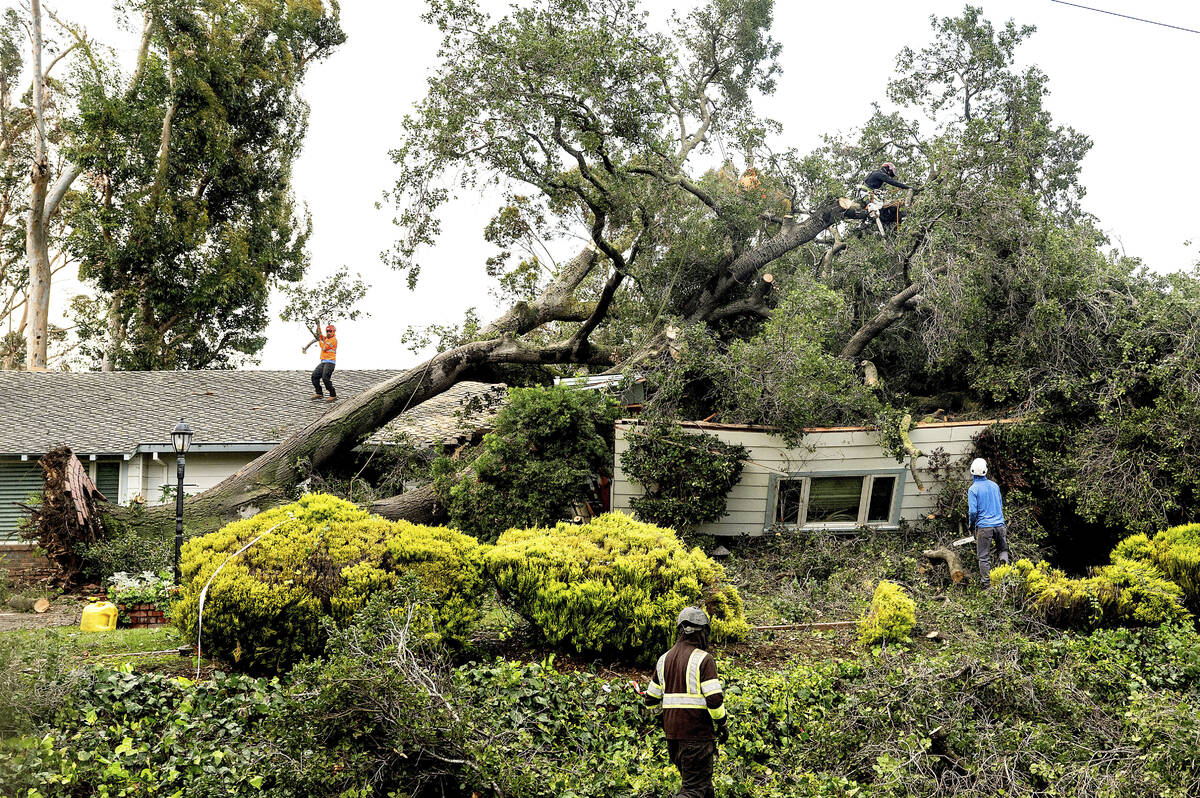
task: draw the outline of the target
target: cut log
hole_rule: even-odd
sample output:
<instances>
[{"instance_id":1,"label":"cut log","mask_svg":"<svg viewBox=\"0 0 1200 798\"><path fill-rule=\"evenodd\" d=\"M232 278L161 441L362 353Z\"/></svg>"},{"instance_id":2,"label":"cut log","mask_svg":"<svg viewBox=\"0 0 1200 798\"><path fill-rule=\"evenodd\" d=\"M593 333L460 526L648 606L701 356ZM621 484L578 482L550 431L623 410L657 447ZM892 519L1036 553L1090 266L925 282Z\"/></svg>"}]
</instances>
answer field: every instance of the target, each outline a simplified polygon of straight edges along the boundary
<instances>
[{"instance_id":1,"label":"cut log","mask_svg":"<svg viewBox=\"0 0 1200 798\"><path fill-rule=\"evenodd\" d=\"M50 601L45 598L41 598L33 603L33 611L40 614L46 612L50 606Z\"/></svg>"},{"instance_id":2,"label":"cut log","mask_svg":"<svg viewBox=\"0 0 1200 798\"><path fill-rule=\"evenodd\" d=\"M961 561L957 553L947 547L943 547L936 549L923 551L923 556L931 560L940 560L946 563L950 573L951 580L956 584L963 582L966 577Z\"/></svg>"},{"instance_id":3,"label":"cut log","mask_svg":"<svg viewBox=\"0 0 1200 798\"><path fill-rule=\"evenodd\" d=\"M11 608L23 612L35 611L36 606L43 602L48 608L49 602L45 599L35 599L31 597L20 595L15 595L8 598L6 603ZM44 612L44 610L39 610L39 612Z\"/></svg>"}]
</instances>

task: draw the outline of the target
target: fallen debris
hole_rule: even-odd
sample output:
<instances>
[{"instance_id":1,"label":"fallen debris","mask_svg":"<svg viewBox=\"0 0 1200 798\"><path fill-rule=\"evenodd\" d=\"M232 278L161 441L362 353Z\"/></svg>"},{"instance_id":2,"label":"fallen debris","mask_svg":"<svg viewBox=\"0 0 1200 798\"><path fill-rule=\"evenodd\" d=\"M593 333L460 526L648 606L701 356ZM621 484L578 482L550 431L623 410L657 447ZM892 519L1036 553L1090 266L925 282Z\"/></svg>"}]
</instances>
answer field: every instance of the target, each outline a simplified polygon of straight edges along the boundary
<instances>
[{"instance_id":1,"label":"fallen debris","mask_svg":"<svg viewBox=\"0 0 1200 798\"><path fill-rule=\"evenodd\" d=\"M921 555L930 560L940 560L944 562L949 570L951 580L956 584L963 582L966 577L961 560L956 552L946 546L941 548L923 551Z\"/></svg>"}]
</instances>

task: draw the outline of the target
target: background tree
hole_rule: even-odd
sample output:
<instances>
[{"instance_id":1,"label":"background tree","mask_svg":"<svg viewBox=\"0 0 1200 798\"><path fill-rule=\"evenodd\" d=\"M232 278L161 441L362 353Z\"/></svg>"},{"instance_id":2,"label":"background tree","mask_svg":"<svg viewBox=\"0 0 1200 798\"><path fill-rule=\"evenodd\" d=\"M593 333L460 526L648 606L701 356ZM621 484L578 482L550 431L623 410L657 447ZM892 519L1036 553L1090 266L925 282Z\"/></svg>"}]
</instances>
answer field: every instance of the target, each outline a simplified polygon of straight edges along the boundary
<instances>
[{"instance_id":1,"label":"background tree","mask_svg":"<svg viewBox=\"0 0 1200 798\"><path fill-rule=\"evenodd\" d=\"M45 368L64 353L61 347L51 348L51 343L65 339L65 331L50 323L50 289L54 276L73 263L63 244L65 226L60 207L79 171L64 160L62 149L64 115L70 111L70 98L53 74L79 46L77 41L63 48L57 42L58 36L44 30L41 3L33 3L26 18L15 9L6 10L0 23L0 215L0 315L6 328L0 334L0 367L8 369L20 367Z\"/></svg>"},{"instance_id":2,"label":"background tree","mask_svg":"<svg viewBox=\"0 0 1200 798\"><path fill-rule=\"evenodd\" d=\"M105 367L150 369L232 367L261 349L271 286L300 279L306 265L307 218L296 211L290 188L290 171L305 132L307 109L297 91L307 69L344 40L335 7L319 3L235 3L195 0L183 3L146 0L125 6L143 16L142 46L132 78L124 78L115 60L96 48L77 76L79 113L71 126L72 156L92 177L72 219L71 245L83 263L82 274L93 281L108 301L103 325L93 317L87 329L108 328L102 345Z\"/></svg>"}]
</instances>

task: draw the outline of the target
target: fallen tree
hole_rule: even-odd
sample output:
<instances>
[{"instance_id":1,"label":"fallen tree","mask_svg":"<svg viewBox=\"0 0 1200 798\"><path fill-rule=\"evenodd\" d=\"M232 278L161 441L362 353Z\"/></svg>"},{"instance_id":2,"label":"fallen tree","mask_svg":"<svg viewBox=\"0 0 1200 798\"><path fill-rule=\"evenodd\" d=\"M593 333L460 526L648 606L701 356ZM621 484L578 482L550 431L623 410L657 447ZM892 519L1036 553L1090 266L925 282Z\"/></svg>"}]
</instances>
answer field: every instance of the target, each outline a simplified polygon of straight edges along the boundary
<instances>
[{"instance_id":1,"label":"fallen tree","mask_svg":"<svg viewBox=\"0 0 1200 798\"><path fill-rule=\"evenodd\" d=\"M666 286L666 298L686 325L767 309L765 293L748 290L768 265L805 245L842 218L843 212L833 198L808 213L779 219L768 236L757 230L758 209L735 189L689 175L688 159L715 134L732 135L750 112L748 92L770 86L778 50L767 33L770 21L749 2L728 16L707 8L693 17L691 32L715 43L702 47L652 34L632 3L614 16L599 2L581 20L574 5L553 3L542 12L517 11L495 26L474 8L463 20L435 10L427 16L443 29L448 54L395 156L403 172L395 193L407 202L398 219L407 234L397 247L396 266L418 273L413 258L419 246L432 243L438 224L434 214L449 193L434 186L450 172L468 168L540 191L538 214L557 204L561 216L583 222L590 241L530 295L516 297L511 307L468 340L338 406L215 487L186 501L190 530L203 531L223 521L291 498L310 472L326 467L396 416L467 379L482 379L499 365L577 365L608 371L655 359L665 352L664 317L655 318L641 341L608 343L604 325L630 282L641 295L664 290L649 279L658 253L670 246L681 224L706 225L720 246L692 264L687 293ZM538 237L529 199L514 194L488 233L504 246ZM391 518L427 519L435 508L430 490L378 501L372 508ZM617 49L586 50L593 68L563 76L561 52L607 42ZM167 511L150 508L132 525L166 525ZM548 58L539 62L522 49L532 46ZM460 36L465 27L479 38Z\"/></svg>"},{"instance_id":2,"label":"fallen tree","mask_svg":"<svg viewBox=\"0 0 1200 798\"><path fill-rule=\"evenodd\" d=\"M998 34L974 16L907 61L888 91L939 123L935 139L922 138L919 122L876 112L854 142L835 140L809 157L773 152L764 142L774 124L755 115L750 97L774 91L779 47L770 37L770 0L710 0L669 36L651 30L637 0L551 1L492 20L475 3L431 4L425 18L442 32L441 60L392 153L400 175L393 191L402 236L388 259L415 284L422 268L419 255L438 240L445 202L498 185L505 201L483 234L499 250L486 264L511 306L489 324L442 328L441 353L338 407L216 487L188 501L189 527L198 532L236 515L292 498L309 474L328 468L388 420L466 379L490 381L498 368L570 366L610 372L671 364L699 327L719 346L752 337L787 294L813 289L835 292L845 312L830 311L828 330L813 331L814 349L856 363L870 352L888 386L877 391L883 404L911 383L930 380L912 364L959 355L938 338L951 329L984 330L991 307L1025 309L1016 278L1005 296L983 306L971 291L1019 268L1036 281L1038 240L1061 230L1081 246L1059 248L1084 262L1096 252L1087 229L1068 229L1078 187L1074 175L1087 143L1072 131L1050 127L1038 92L1012 93L1020 80L1045 81L1040 73L1012 71L1012 50L1025 33L988 49ZM885 151L909 174L928 178L900 228L881 236L857 223L837 229L856 209L836 198L878 162ZM437 507L430 490L378 500L372 508L392 518L429 519ZM1016 102L1021 114L1047 123L1032 140L1010 124ZM967 97L963 115L951 119L931 96ZM557 261L551 253L573 237L587 240L569 260ZM149 510L139 522L166 526L166 510ZM985 82L966 88L950 75L985 74ZM814 392L835 390L815 374ZM996 52L997 63L976 63Z\"/></svg>"}]
</instances>

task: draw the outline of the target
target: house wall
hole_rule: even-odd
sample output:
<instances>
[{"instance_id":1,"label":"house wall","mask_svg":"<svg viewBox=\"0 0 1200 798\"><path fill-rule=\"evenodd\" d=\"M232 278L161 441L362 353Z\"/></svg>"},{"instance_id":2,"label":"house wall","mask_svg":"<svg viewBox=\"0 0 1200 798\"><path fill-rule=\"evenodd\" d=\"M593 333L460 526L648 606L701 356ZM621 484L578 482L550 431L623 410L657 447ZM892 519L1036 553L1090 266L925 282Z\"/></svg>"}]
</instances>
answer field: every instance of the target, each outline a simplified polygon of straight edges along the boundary
<instances>
[{"instance_id":1,"label":"house wall","mask_svg":"<svg viewBox=\"0 0 1200 798\"><path fill-rule=\"evenodd\" d=\"M718 536L761 535L770 527L774 496L774 482L786 475L893 474L904 477L898 485L899 519L915 520L932 511L939 483L921 469L927 464L927 458L919 458L916 464L925 490L919 490L910 471L880 447L876 433L871 429L847 428L812 431L805 436L798 447L790 447L768 430L714 425L696 424L683 427L688 432L713 434L725 442L740 444L749 449L749 461L745 463L740 481L728 495L726 515L716 523L704 525L697 531ZM941 448L954 459L972 451L972 438L993 422L973 423L949 422L916 425L910 433L913 444L927 454ZM642 489L621 469L621 454L629 448L629 439L644 428L634 422L619 422L616 427L614 476L612 494L613 509L632 514L630 499L642 495Z\"/></svg>"},{"instance_id":2,"label":"house wall","mask_svg":"<svg viewBox=\"0 0 1200 798\"><path fill-rule=\"evenodd\" d=\"M148 504L163 504L163 485L174 487L177 481L176 468L176 456L172 453L159 453L156 458L152 453L142 453L134 456L126 463L122 473L123 483L121 502L126 503L136 495L143 496ZM260 452L191 452L185 458L185 495L191 495L211 488L246 465L259 456ZM174 501L169 496L166 501Z\"/></svg>"}]
</instances>

